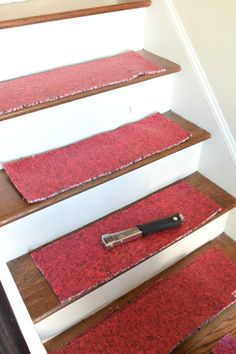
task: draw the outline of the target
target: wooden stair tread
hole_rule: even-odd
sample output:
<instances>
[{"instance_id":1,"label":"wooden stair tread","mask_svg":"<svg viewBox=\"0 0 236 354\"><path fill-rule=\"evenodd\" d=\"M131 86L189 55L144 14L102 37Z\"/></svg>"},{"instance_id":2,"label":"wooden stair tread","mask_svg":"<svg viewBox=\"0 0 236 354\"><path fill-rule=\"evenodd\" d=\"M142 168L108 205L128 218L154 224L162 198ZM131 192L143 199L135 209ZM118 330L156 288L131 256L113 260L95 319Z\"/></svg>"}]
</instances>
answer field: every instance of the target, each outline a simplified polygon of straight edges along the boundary
<instances>
[{"instance_id":1,"label":"wooden stair tread","mask_svg":"<svg viewBox=\"0 0 236 354\"><path fill-rule=\"evenodd\" d=\"M142 75L132 80L100 88L71 95L64 97L51 101L42 103L38 103L29 107L27 107L8 113L2 114L0 117L0 121L8 119L43 109L51 107L65 103L101 93L123 87L135 84L141 82L149 80L162 76L177 72L181 69L179 65L166 59L156 55L144 50L139 50L141 51L136 52L146 59L157 65L165 67L166 71L161 72L156 74L146 75Z\"/></svg>"},{"instance_id":2,"label":"wooden stair tread","mask_svg":"<svg viewBox=\"0 0 236 354\"><path fill-rule=\"evenodd\" d=\"M114 173L104 177L99 178L82 186L77 187L41 202L30 204L26 202L12 184L4 170L0 171L0 193L1 197L0 202L0 226L7 224L51 205L89 189L127 173L140 167L162 158L173 153L184 149L209 138L210 134L209 133L171 111L165 113L166 116L178 124L192 133L192 137L185 142L170 149L145 159Z\"/></svg>"},{"instance_id":3,"label":"wooden stair tread","mask_svg":"<svg viewBox=\"0 0 236 354\"><path fill-rule=\"evenodd\" d=\"M105 318L117 308L127 303L134 298L153 282L164 277L172 275L187 265L203 252L213 246L229 255L236 262L236 243L223 233L217 238L197 250L163 272L139 286L103 309L46 343L45 347L48 352L57 350L98 323ZM236 338L236 304L234 304L199 330L186 341L172 352L178 354L188 353L195 354L202 354L209 353L210 348L216 344L225 334L229 333Z\"/></svg>"},{"instance_id":4,"label":"wooden stair tread","mask_svg":"<svg viewBox=\"0 0 236 354\"><path fill-rule=\"evenodd\" d=\"M68 1L64 0L55 1L45 0L29 0L27 1L3 4L0 5L0 29L45 22L71 18L92 15L116 11L145 7L150 6L151 2L150 0L89 0L72 0Z\"/></svg>"},{"instance_id":5,"label":"wooden stair tread","mask_svg":"<svg viewBox=\"0 0 236 354\"><path fill-rule=\"evenodd\" d=\"M37 322L43 318L72 302L72 301L60 304L59 301L45 279L32 260L30 254L27 254L9 262L8 265L24 301L33 320ZM193 186L220 204L224 209L214 217L216 218L235 206L235 198L224 191L199 173L197 172L184 179ZM76 299L73 299L74 302Z\"/></svg>"}]
</instances>

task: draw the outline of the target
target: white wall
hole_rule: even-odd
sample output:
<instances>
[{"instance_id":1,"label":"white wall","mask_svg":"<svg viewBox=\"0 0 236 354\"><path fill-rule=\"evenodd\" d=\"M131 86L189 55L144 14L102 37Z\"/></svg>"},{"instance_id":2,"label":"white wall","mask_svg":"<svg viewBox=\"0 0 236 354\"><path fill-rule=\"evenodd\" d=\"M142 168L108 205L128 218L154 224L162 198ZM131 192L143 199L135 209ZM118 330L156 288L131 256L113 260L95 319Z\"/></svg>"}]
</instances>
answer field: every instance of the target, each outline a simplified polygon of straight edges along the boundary
<instances>
[{"instance_id":1,"label":"white wall","mask_svg":"<svg viewBox=\"0 0 236 354\"><path fill-rule=\"evenodd\" d=\"M202 173L231 193L236 195L236 170L234 161L229 150L223 133L219 126L212 108L197 76L193 64L184 47L182 39L178 34L170 12L166 5L169 3L174 6L174 1L164 0L153 0L153 5L148 10L148 14L146 23L145 44L146 49L166 57L181 64L182 70L181 74L177 76L173 90L172 109L204 128L211 132L212 138L204 145L199 168ZM180 0L175 1L182 2Z\"/></svg>"},{"instance_id":2,"label":"white wall","mask_svg":"<svg viewBox=\"0 0 236 354\"><path fill-rule=\"evenodd\" d=\"M235 38L236 32L236 0L230 0L224 1L222 0L172 0L192 42L205 72L218 100L233 134L236 140L236 114L235 103L236 81L235 58L236 60L236 42Z\"/></svg>"},{"instance_id":3,"label":"white wall","mask_svg":"<svg viewBox=\"0 0 236 354\"><path fill-rule=\"evenodd\" d=\"M229 139L226 139L225 133L220 124L216 112L213 108L203 84L197 73L196 66L186 46L186 41L192 45L190 38L186 29L183 25L182 19L174 6L174 2L170 0L153 0L152 7L148 9L148 14L146 22L145 43L145 48L155 53L166 57L181 64L182 70L181 74L176 77L173 91L172 104L172 109L197 124L206 129L212 134L212 138L205 143L203 147L199 167L199 171L230 193L236 196L236 180L235 155L232 151ZM236 239L236 233L235 214L231 214L225 230L231 237ZM183 29L179 31L175 20L180 20L180 27ZM232 92L225 87L225 91ZM196 16L199 22L200 17ZM197 54L195 59L199 59ZM208 38L209 42L213 39ZM180 2L182 0L174 0ZM201 60L199 63L201 68Z\"/></svg>"}]
</instances>

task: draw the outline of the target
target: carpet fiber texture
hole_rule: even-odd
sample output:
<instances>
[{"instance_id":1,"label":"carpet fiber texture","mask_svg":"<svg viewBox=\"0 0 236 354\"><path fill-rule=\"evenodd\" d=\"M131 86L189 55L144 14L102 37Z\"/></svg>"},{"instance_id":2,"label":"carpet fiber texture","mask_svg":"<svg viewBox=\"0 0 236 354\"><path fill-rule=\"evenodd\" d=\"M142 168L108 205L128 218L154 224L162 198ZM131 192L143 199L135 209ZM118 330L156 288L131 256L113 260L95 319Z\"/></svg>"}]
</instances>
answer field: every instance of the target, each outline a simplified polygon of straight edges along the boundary
<instances>
[{"instance_id":1,"label":"carpet fiber texture","mask_svg":"<svg viewBox=\"0 0 236 354\"><path fill-rule=\"evenodd\" d=\"M53 353L56 354L75 354L79 353L90 354L125 354L136 353L165 354L169 353L179 344L205 323L215 316L236 300L232 294L236 287L236 264L225 255L213 247L177 273L165 279L155 282L150 286L136 299L108 317L95 327L89 330L83 335L77 338L64 348Z\"/></svg>"},{"instance_id":2,"label":"carpet fiber texture","mask_svg":"<svg viewBox=\"0 0 236 354\"><path fill-rule=\"evenodd\" d=\"M54 150L31 157L4 164L5 169L11 180L17 189L28 202L34 202L46 199L59 193L119 170L134 163L186 141L192 134L162 115L157 113L140 121L124 125L112 131L102 133L62 148Z\"/></svg>"},{"instance_id":3,"label":"carpet fiber texture","mask_svg":"<svg viewBox=\"0 0 236 354\"><path fill-rule=\"evenodd\" d=\"M140 55L134 51L130 51L116 56L106 58L60 68L7 81L0 83L0 115L20 110L26 108L71 96L96 89L111 86L115 84L131 81L139 76L148 75L153 75L167 70L163 67L159 66L145 59Z\"/></svg>"},{"instance_id":4,"label":"carpet fiber texture","mask_svg":"<svg viewBox=\"0 0 236 354\"><path fill-rule=\"evenodd\" d=\"M61 302L81 296L118 275L131 268L187 235L213 217L221 208L218 204L214 202L184 181L180 182L139 201L104 218L84 228L50 244L32 253L32 257L38 267L42 272ZM119 231L176 213L180 212L185 218L185 222L179 227L150 235L108 250L101 244L101 235Z\"/></svg>"},{"instance_id":5,"label":"carpet fiber texture","mask_svg":"<svg viewBox=\"0 0 236 354\"><path fill-rule=\"evenodd\" d=\"M235 339L231 336L229 335L227 335L223 337L217 345L212 348L211 353L214 354L236 354L236 343Z\"/></svg>"}]
</instances>

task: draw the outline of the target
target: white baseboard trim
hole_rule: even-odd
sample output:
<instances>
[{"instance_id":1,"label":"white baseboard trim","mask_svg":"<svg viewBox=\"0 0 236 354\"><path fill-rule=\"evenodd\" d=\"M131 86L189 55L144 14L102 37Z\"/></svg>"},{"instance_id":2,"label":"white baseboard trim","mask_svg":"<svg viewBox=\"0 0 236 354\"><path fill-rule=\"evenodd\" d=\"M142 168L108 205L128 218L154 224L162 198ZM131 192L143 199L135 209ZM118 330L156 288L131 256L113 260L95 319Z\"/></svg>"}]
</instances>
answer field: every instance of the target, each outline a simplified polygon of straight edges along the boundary
<instances>
[{"instance_id":1,"label":"white baseboard trim","mask_svg":"<svg viewBox=\"0 0 236 354\"><path fill-rule=\"evenodd\" d=\"M219 104L212 88L209 82L194 48L188 35L182 22L172 1L173 0L162 0L165 6L172 22L176 32L184 49L186 54L195 74L198 79L215 119L223 137L229 152L235 164L236 164L236 142L231 132L227 122Z\"/></svg>"}]
</instances>

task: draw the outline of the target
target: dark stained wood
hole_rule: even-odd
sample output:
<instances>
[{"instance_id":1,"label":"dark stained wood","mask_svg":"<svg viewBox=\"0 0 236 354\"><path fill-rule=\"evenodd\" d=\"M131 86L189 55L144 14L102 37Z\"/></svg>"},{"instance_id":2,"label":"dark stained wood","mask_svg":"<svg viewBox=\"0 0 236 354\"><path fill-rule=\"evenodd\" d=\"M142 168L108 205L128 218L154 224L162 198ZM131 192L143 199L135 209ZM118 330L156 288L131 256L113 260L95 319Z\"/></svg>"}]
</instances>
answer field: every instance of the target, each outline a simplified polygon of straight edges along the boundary
<instances>
[{"instance_id":1,"label":"dark stained wood","mask_svg":"<svg viewBox=\"0 0 236 354\"><path fill-rule=\"evenodd\" d=\"M61 304L60 305L58 300L43 276L37 269L28 253L27 255L21 257L8 263L10 270L28 309L34 322L38 322L42 318L46 317L51 313L71 303L71 301ZM223 210L215 216L215 218L223 214L227 211L235 206L235 199L200 174L199 173L195 173L184 179L199 190L209 196L223 207ZM74 302L77 299L73 299Z\"/></svg>"},{"instance_id":2,"label":"dark stained wood","mask_svg":"<svg viewBox=\"0 0 236 354\"><path fill-rule=\"evenodd\" d=\"M95 0L91 1L85 0L59 0L55 1L47 0L30 0L21 2L2 4L0 6L0 29L32 24L58 20L92 15L110 12L125 10L150 6L151 2L150 0Z\"/></svg>"},{"instance_id":3,"label":"dark stained wood","mask_svg":"<svg viewBox=\"0 0 236 354\"><path fill-rule=\"evenodd\" d=\"M152 62L165 67L167 71L156 74L150 75L143 75L136 78L130 81L125 82L89 91L80 93L62 98L58 98L57 100L44 103L40 103L30 107L21 109L10 113L0 115L0 121L23 115L29 113L47 108L65 103L76 100L108 91L127 86L135 84L141 82L149 80L162 76L177 72L181 69L179 65L172 62L168 60L143 50L137 52L144 57Z\"/></svg>"},{"instance_id":4,"label":"dark stained wood","mask_svg":"<svg viewBox=\"0 0 236 354\"><path fill-rule=\"evenodd\" d=\"M21 332L14 314L3 287L0 282L0 354L30 354L29 350Z\"/></svg>"},{"instance_id":5,"label":"dark stained wood","mask_svg":"<svg viewBox=\"0 0 236 354\"><path fill-rule=\"evenodd\" d=\"M90 328L94 326L109 315L111 313L121 306L129 302L137 296L142 293L144 289L154 281L172 275L187 265L203 252L213 246L229 255L236 262L236 243L230 239L227 235L223 234L217 238L200 248L171 267L149 280L103 309L53 339L45 344L47 351L53 351L62 347L75 338L75 337L80 335ZM217 317L204 326L187 340L184 344L180 345L172 354L204 354L209 353L210 348L227 333L231 333L236 339L236 304L234 304Z\"/></svg>"},{"instance_id":6,"label":"dark stained wood","mask_svg":"<svg viewBox=\"0 0 236 354\"><path fill-rule=\"evenodd\" d=\"M57 309L60 303L57 297L54 293L49 285L45 280L41 273L35 265L30 255L28 254L10 262L9 267L13 274L17 287L21 290L21 295L26 304L28 304L32 318L38 318L45 312L50 313L51 309ZM41 302L42 306L39 306Z\"/></svg>"},{"instance_id":7,"label":"dark stained wood","mask_svg":"<svg viewBox=\"0 0 236 354\"><path fill-rule=\"evenodd\" d=\"M223 213L230 210L231 209L236 206L236 200L233 196L226 192L208 179L201 174L197 172L195 173L194 173L190 176L186 178L189 184L196 188L209 197L221 205L223 209ZM220 215L221 214L217 214L216 217Z\"/></svg>"},{"instance_id":8,"label":"dark stained wood","mask_svg":"<svg viewBox=\"0 0 236 354\"><path fill-rule=\"evenodd\" d=\"M29 204L24 200L15 188L4 171L0 171L0 226L2 226L13 221L61 201L110 180L157 160L207 139L210 137L210 134L204 130L200 128L174 113L170 111L166 113L166 116L170 118L179 125L191 131L192 137L187 141L166 151L145 159L121 170L104 177L99 178L95 181L89 182L82 186L77 187L41 202Z\"/></svg>"}]
</instances>

